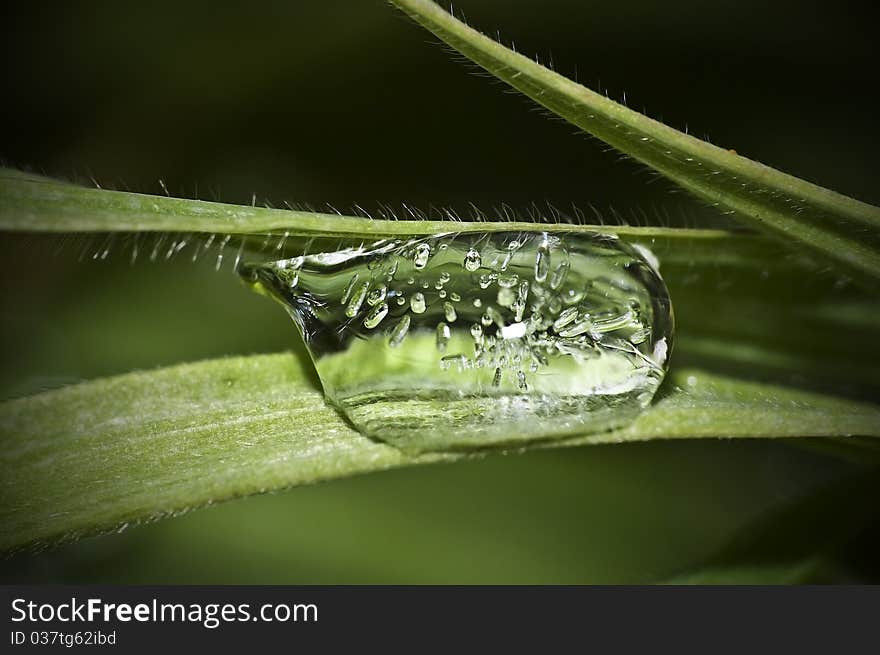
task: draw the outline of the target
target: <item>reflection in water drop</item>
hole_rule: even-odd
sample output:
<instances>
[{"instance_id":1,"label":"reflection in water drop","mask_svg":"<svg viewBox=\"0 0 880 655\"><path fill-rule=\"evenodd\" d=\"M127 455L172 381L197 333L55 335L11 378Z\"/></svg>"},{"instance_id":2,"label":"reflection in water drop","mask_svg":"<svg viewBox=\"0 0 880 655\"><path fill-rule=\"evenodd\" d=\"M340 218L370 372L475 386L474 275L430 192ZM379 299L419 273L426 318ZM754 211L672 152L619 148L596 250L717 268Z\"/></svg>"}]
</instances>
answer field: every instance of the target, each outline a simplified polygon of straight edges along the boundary
<instances>
[{"instance_id":1,"label":"reflection in water drop","mask_svg":"<svg viewBox=\"0 0 880 655\"><path fill-rule=\"evenodd\" d=\"M602 431L626 425L648 405L665 373L673 330L670 298L662 281L643 253L612 236L590 233L493 233L457 234L379 242L371 246L297 258L295 268L287 261L243 265L241 275L258 290L281 301L303 333L328 398L366 435L412 451L490 447L541 438L558 438Z\"/></svg>"}]
</instances>

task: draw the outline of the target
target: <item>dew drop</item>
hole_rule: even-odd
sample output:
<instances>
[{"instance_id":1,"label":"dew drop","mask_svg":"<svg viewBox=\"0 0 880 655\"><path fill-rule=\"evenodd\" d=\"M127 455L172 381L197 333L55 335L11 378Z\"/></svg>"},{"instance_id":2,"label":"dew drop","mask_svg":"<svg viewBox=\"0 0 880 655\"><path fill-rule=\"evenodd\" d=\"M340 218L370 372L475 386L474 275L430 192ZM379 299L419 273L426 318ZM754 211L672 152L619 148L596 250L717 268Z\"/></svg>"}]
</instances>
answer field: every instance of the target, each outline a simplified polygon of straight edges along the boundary
<instances>
[{"instance_id":1,"label":"dew drop","mask_svg":"<svg viewBox=\"0 0 880 655\"><path fill-rule=\"evenodd\" d=\"M577 319L579 309L575 307L573 308L569 308L563 311L553 323L553 328L557 333L566 326L572 323Z\"/></svg>"},{"instance_id":2,"label":"dew drop","mask_svg":"<svg viewBox=\"0 0 880 655\"><path fill-rule=\"evenodd\" d=\"M372 329L379 325L388 313L389 309L387 303L383 302L371 310L365 318L363 322L364 326L369 329Z\"/></svg>"},{"instance_id":3,"label":"dew drop","mask_svg":"<svg viewBox=\"0 0 880 655\"><path fill-rule=\"evenodd\" d=\"M515 295L513 291L510 287L500 287L497 293L496 300L499 305L503 307L511 307L515 300Z\"/></svg>"},{"instance_id":4,"label":"dew drop","mask_svg":"<svg viewBox=\"0 0 880 655\"><path fill-rule=\"evenodd\" d=\"M399 265L398 261L394 260L391 264L387 271L386 276L386 282L391 283L394 279L398 269Z\"/></svg>"},{"instance_id":5,"label":"dew drop","mask_svg":"<svg viewBox=\"0 0 880 655\"><path fill-rule=\"evenodd\" d=\"M481 289L486 289L494 282L498 275L494 273L488 273L480 276L478 282Z\"/></svg>"},{"instance_id":6,"label":"dew drop","mask_svg":"<svg viewBox=\"0 0 880 655\"><path fill-rule=\"evenodd\" d=\"M559 264L554 270L550 280L550 288L557 291L562 285L564 283L569 271L570 265L569 261L566 259L559 263Z\"/></svg>"},{"instance_id":7,"label":"dew drop","mask_svg":"<svg viewBox=\"0 0 880 655\"><path fill-rule=\"evenodd\" d=\"M544 240L537 248L536 256L535 260L534 277L535 282L543 282L546 280L551 264L551 260L549 244Z\"/></svg>"},{"instance_id":8,"label":"dew drop","mask_svg":"<svg viewBox=\"0 0 880 655\"><path fill-rule=\"evenodd\" d=\"M387 293L387 288L384 284L379 286L369 292L366 299L369 306L375 306L381 302L385 300Z\"/></svg>"},{"instance_id":9,"label":"dew drop","mask_svg":"<svg viewBox=\"0 0 880 655\"><path fill-rule=\"evenodd\" d=\"M484 336L482 328L480 324L475 323L471 326L470 331L472 337L476 346L482 346Z\"/></svg>"},{"instance_id":10,"label":"dew drop","mask_svg":"<svg viewBox=\"0 0 880 655\"><path fill-rule=\"evenodd\" d=\"M420 292L416 292L411 298L410 305L412 312L416 314L423 314L426 310L426 303L424 295Z\"/></svg>"},{"instance_id":11,"label":"dew drop","mask_svg":"<svg viewBox=\"0 0 880 655\"><path fill-rule=\"evenodd\" d=\"M472 248L466 252L463 264L465 269L470 272L473 272L479 269L481 265L481 257L478 251Z\"/></svg>"},{"instance_id":12,"label":"dew drop","mask_svg":"<svg viewBox=\"0 0 880 655\"><path fill-rule=\"evenodd\" d=\"M420 270L424 269L428 262L431 252L431 246L427 243L421 243L416 246L413 258L413 265L416 270Z\"/></svg>"},{"instance_id":13,"label":"dew drop","mask_svg":"<svg viewBox=\"0 0 880 655\"><path fill-rule=\"evenodd\" d=\"M389 339L389 346L395 348L403 342L408 332L411 320L410 315L405 314L396 325L391 332Z\"/></svg>"},{"instance_id":14,"label":"dew drop","mask_svg":"<svg viewBox=\"0 0 880 655\"><path fill-rule=\"evenodd\" d=\"M359 278L359 274L355 273L350 279L348 283L344 289L341 297L340 304L345 305L347 304L349 300L354 287L357 282Z\"/></svg>"},{"instance_id":15,"label":"dew drop","mask_svg":"<svg viewBox=\"0 0 880 655\"><path fill-rule=\"evenodd\" d=\"M650 402L665 373L674 339L669 295L648 254L606 235L585 233L463 233L380 242L367 246L299 257L295 273L288 262L244 263L239 270L243 281L283 302L306 342L328 398L364 434L410 452L513 446L526 441L600 432L621 427L634 419ZM422 289L426 282L436 306L430 305Z\"/></svg>"},{"instance_id":16,"label":"dew drop","mask_svg":"<svg viewBox=\"0 0 880 655\"><path fill-rule=\"evenodd\" d=\"M466 356L461 354L457 354L453 355L448 355L441 358L440 364L441 370L448 370L454 364L458 365L459 371L463 370L466 366L468 360Z\"/></svg>"},{"instance_id":17,"label":"dew drop","mask_svg":"<svg viewBox=\"0 0 880 655\"><path fill-rule=\"evenodd\" d=\"M356 316L360 309L367 295L369 288L369 282L365 282L360 286L356 288L351 297L345 311L345 315L350 318Z\"/></svg>"},{"instance_id":18,"label":"dew drop","mask_svg":"<svg viewBox=\"0 0 880 655\"><path fill-rule=\"evenodd\" d=\"M445 353L449 341L451 337L451 331L449 326L443 322L439 322L436 329L435 341L437 350L441 353Z\"/></svg>"}]
</instances>

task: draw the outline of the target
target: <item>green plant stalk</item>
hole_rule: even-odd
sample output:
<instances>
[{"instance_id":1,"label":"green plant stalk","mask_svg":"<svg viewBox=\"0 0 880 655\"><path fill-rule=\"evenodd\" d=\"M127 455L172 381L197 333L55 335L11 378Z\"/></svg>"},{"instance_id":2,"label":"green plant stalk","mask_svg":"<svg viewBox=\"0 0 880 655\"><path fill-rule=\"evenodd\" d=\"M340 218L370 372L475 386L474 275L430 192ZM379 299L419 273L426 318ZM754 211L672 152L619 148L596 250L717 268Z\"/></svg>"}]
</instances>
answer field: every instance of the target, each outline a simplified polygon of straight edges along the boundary
<instances>
[{"instance_id":1,"label":"green plant stalk","mask_svg":"<svg viewBox=\"0 0 880 655\"><path fill-rule=\"evenodd\" d=\"M177 514L228 499L393 467L457 459L474 454L435 453L413 456L358 434L324 401L323 394L313 386L306 365L290 353L215 360L102 379L0 404L0 477L2 484L0 551L39 547ZM549 443L556 446L677 438L842 436L847 434L880 437L880 407L684 369L669 373L668 393L625 429Z\"/></svg>"},{"instance_id":2,"label":"green plant stalk","mask_svg":"<svg viewBox=\"0 0 880 655\"><path fill-rule=\"evenodd\" d=\"M523 222L471 222L419 220L374 220L361 217L247 206L88 188L47 179L37 179L9 169L0 169L0 231L67 234L76 233L175 233L232 235L232 245L240 238L270 234L287 237L290 251L301 254L303 245L310 239L323 239L356 244L384 238L432 235L451 232L514 231L548 231L599 232L616 234L623 239L663 251L663 262L691 267L732 264L762 269L788 265L793 253L758 235L715 229L693 229L615 225L582 225Z\"/></svg>"},{"instance_id":3,"label":"green plant stalk","mask_svg":"<svg viewBox=\"0 0 880 655\"><path fill-rule=\"evenodd\" d=\"M731 233L724 230L682 230L678 228L580 225L525 222L461 222L449 220L384 220L324 213L257 207L90 188L52 180L24 177L9 169L0 169L0 230L21 232L90 233L125 232L189 232L209 234L253 235L271 233L315 237L363 239L380 239L386 237L432 235L448 232L480 232L489 230L554 231L600 231L642 238L678 238L679 234L694 239L715 240L729 237Z\"/></svg>"},{"instance_id":4,"label":"green plant stalk","mask_svg":"<svg viewBox=\"0 0 880 655\"><path fill-rule=\"evenodd\" d=\"M803 244L826 259L836 262L845 271L872 286L880 279L880 209L774 169L676 130L595 92L515 52L465 24L429 0L389 0L447 44L489 72L551 111L622 152L645 164L713 206L734 212L739 219L790 241Z\"/></svg>"}]
</instances>

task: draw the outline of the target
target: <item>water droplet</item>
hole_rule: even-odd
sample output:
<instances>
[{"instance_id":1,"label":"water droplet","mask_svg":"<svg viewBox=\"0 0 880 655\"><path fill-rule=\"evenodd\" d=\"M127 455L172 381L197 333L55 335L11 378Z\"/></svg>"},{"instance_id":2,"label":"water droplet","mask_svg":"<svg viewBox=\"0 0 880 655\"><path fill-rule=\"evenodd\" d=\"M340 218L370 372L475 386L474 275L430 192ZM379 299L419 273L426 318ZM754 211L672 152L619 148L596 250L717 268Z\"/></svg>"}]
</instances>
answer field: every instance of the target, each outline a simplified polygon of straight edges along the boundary
<instances>
[{"instance_id":1,"label":"water droplet","mask_svg":"<svg viewBox=\"0 0 880 655\"><path fill-rule=\"evenodd\" d=\"M572 308L569 308L563 311L553 323L553 328L557 333L563 328L576 320L578 315L579 309L576 307Z\"/></svg>"},{"instance_id":2,"label":"water droplet","mask_svg":"<svg viewBox=\"0 0 880 655\"><path fill-rule=\"evenodd\" d=\"M464 267L468 272L473 272L479 269L481 265L481 257L478 251L471 248L466 253L464 259Z\"/></svg>"},{"instance_id":3,"label":"water droplet","mask_svg":"<svg viewBox=\"0 0 880 655\"><path fill-rule=\"evenodd\" d=\"M374 306L385 300L387 292L387 288L385 285L381 285L370 291L366 299L369 306Z\"/></svg>"},{"instance_id":4,"label":"water droplet","mask_svg":"<svg viewBox=\"0 0 880 655\"><path fill-rule=\"evenodd\" d=\"M482 328L480 324L475 323L471 326L470 331L476 346L483 346L483 332Z\"/></svg>"},{"instance_id":5,"label":"water droplet","mask_svg":"<svg viewBox=\"0 0 880 655\"><path fill-rule=\"evenodd\" d=\"M441 358L440 364L441 370L449 370L452 364L457 364L460 372L467 366L468 358L462 354L456 354L454 355L448 355Z\"/></svg>"},{"instance_id":6,"label":"water droplet","mask_svg":"<svg viewBox=\"0 0 880 655\"><path fill-rule=\"evenodd\" d=\"M355 273L350 279L343 291L340 302L341 305L346 305L348 302L355 285L359 278L359 274Z\"/></svg>"},{"instance_id":7,"label":"water droplet","mask_svg":"<svg viewBox=\"0 0 880 655\"><path fill-rule=\"evenodd\" d=\"M328 398L363 433L409 451L505 447L526 441L600 432L627 424L649 403L667 368L673 337L670 303L664 284L644 254L617 239L590 233L517 233L446 234L301 257L296 285L290 266L278 263L244 264L240 269L243 280L283 302L307 343ZM480 281L485 275L493 282L484 288ZM420 290L427 280L430 293ZM437 297L448 289L448 299Z\"/></svg>"},{"instance_id":8,"label":"water droplet","mask_svg":"<svg viewBox=\"0 0 880 655\"><path fill-rule=\"evenodd\" d=\"M550 267L551 262L550 249L548 242L544 241L538 245L536 254L534 274L534 281L540 283L546 280Z\"/></svg>"},{"instance_id":9,"label":"water droplet","mask_svg":"<svg viewBox=\"0 0 880 655\"><path fill-rule=\"evenodd\" d=\"M346 316L350 318L354 317L359 311L367 295L369 288L369 282L365 282L354 290L345 311Z\"/></svg>"},{"instance_id":10,"label":"water droplet","mask_svg":"<svg viewBox=\"0 0 880 655\"><path fill-rule=\"evenodd\" d=\"M406 337L411 321L410 315L405 314L393 329L389 337L389 346L394 348L400 345Z\"/></svg>"},{"instance_id":11,"label":"water droplet","mask_svg":"<svg viewBox=\"0 0 880 655\"><path fill-rule=\"evenodd\" d=\"M398 269L399 264L397 260L394 260L391 264L387 271L386 276L386 282L391 283L394 279Z\"/></svg>"},{"instance_id":12,"label":"water droplet","mask_svg":"<svg viewBox=\"0 0 880 655\"><path fill-rule=\"evenodd\" d=\"M553 290L558 290L562 285L567 277L570 265L568 259L563 261L555 268L550 280L550 288Z\"/></svg>"},{"instance_id":13,"label":"water droplet","mask_svg":"<svg viewBox=\"0 0 880 655\"><path fill-rule=\"evenodd\" d=\"M385 317L388 314L389 310L387 303L383 302L382 303L373 308L364 319L363 323L366 328L371 329L375 328Z\"/></svg>"},{"instance_id":14,"label":"water droplet","mask_svg":"<svg viewBox=\"0 0 880 655\"><path fill-rule=\"evenodd\" d=\"M448 325L441 321L437 326L435 339L436 343L436 347L439 352L443 353L446 351L447 345L451 337L451 331Z\"/></svg>"},{"instance_id":15,"label":"water droplet","mask_svg":"<svg viewBox=\"0 0 880 655\"><path fill-rule=\"evenodd\" d=\"M428 262L431 252L431 248L429 244L424 242L417 245L414 254L413 261L413 265L416 270L420 270L424 269Z\"/></svg>"},{"instance_id":16,"label":"water droplet","mask_svg":"<svg viewBox=\"0 0 880 655\"><path fill-rule=\"evenodd\" d=\"M515 300L515 295L513 290L509 287L499 287L496 298L497 303L503 307L511 307Z\"/></svg>"},{"instance_id":17,"label":"water droplet","mask_svg":"<svg viewBox=\"0 0 880 655\"><path fill-rule=\"evenodd\" d=\"M480 276L478 282L481 289L487 289L493 282L497 278L497 274L493 273L488 273Z\"/></svg>"},{"instance_id":18,"label":"water droplet","mask_svg":"<svg viewBox=\"0 0 880 655\"><path fill-rule=\"evenodd\" d=\"M410 305L412 312L416 314L423 314L426 310L426 303L424 295L420 292L416 292L411 298Z\"/></svg>"},{"instance_id":19,"label":"water droplet","mask_svg":"<svg viewBox=\"0 0 880 655\"><path fill-rule=\"evenodd\" d=\"M497 280L499 287L506 288L510 288L514 287L518 283L519 279L518 275L514 274L500 275Z\"/></svg>"}]
</instances>

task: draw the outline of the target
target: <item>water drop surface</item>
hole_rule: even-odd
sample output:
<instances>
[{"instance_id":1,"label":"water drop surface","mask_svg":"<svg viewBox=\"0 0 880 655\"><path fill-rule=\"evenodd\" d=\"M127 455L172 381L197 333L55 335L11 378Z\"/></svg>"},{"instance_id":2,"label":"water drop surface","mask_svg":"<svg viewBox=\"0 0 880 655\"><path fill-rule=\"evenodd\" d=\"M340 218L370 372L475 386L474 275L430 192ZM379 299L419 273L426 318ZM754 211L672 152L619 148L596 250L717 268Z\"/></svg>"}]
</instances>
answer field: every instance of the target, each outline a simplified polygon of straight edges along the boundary
<instances>
[{"instance_id":1,"label":"water drop surface","mask_svg":"<svg viewBox=\"0 0 880 655\"><path fill-rule=\"evenodd\" d=\"M296 258L296 267L288 260L242 266L241 274L255 289L279 300L295 321L309 349L327 397L364 434L411 452L512 446L529 440L562 438L606 431L627 425L647 407L664 376L672 343L673 321L668 292L654 265L642 252L613 236L594 233L491 232L381 241L370 246Z\"/></svg>"}]
</instances>

